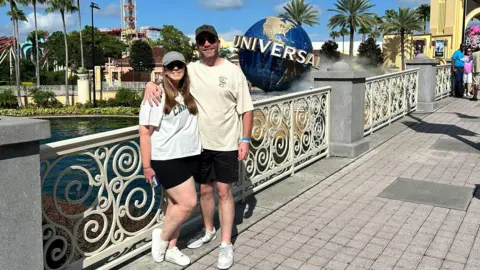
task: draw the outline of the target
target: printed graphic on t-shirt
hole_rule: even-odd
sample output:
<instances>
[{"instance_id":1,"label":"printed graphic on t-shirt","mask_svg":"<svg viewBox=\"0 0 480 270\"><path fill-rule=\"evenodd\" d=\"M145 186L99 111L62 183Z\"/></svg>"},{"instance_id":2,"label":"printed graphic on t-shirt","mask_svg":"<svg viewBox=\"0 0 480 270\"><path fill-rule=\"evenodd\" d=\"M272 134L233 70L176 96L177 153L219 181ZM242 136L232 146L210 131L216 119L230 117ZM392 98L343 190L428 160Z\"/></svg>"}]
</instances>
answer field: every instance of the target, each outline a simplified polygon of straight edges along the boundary
<instances>
[{"instance_id":1,"label":"printed graphic on t-shirt","mask_svg":"<svg viewBox=\"0 0 480 270\"><path fill-rule=\"evenodd\" d=\"M188 108L186 106L182 104L178 104L178 105L174 107L172 111L173 111L174 115L175 116L176 116L182 112L186 109Z\"/></svg>"},{"instance_id":2,"label":"printed graphic on t-shirt","mask_svg":"<svg viewBox=\"0 0 480 270\"><path fill-rule=\"evenodd\" d=\"M219 86L223 88L226 86L227 82L227 78L223 76L220 76L219 79Z\"/></svg>"}]
</instances>

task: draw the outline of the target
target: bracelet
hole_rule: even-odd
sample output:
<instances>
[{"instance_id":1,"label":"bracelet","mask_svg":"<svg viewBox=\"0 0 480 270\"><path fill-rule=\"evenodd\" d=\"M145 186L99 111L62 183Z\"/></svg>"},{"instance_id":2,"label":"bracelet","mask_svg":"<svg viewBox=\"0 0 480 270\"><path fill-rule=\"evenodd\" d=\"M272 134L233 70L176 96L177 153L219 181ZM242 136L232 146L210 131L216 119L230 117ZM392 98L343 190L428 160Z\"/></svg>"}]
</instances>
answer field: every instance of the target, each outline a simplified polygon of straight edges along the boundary
<instances>
[{"instance_id":1,"label":"bracelet","mask_svg":"<svg viewBox=\"0 0 480 270\"><path fill-rule=\"evenodd\" d=\"M143 167L144 171L146 169L152 168L149 166L147 167Z\"/></svg>"},{"instance_id":2,"label":"bracelet","mask_svg":"<svg viewBox=\"0 0 480 270\"><path fill-rule=\"evenodd\" d=\"M241 139L241 141L246 142L251 142L251 140L249 138L245 137Z\"/></svg>"}]
</instances>

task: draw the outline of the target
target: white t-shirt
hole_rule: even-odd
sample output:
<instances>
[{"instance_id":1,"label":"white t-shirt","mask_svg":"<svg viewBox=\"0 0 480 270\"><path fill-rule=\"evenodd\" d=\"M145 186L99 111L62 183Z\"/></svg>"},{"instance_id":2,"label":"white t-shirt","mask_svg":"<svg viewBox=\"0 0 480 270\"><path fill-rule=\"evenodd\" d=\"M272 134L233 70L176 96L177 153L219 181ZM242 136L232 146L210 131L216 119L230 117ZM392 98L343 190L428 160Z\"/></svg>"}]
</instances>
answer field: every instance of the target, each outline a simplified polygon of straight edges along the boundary
<instances>
[{"instance_id":1,"label":"white t-shirt","mask_svg":"<svg viewBox=\"0 0 480 270\"><path fill-rule=\"evenodd\" d=\"M152 126L156 127L151 137L151 160L168 160L197 155L201 153L201 145L198 130L197 116L190 114L189 110L184 104L183 96L179 94L176 98L179 105L172 109L169 114L165 115L163 111L165 102L165 98L163 94L160 106L150 106L148 102L141 105L139 116L139 125Z\"/></svg>"},{"instance_id":2,"label":"white t-shirt","mask_svg":"<svg viewBox=\"0 0 480 270\"><path fill-rule=\"evenodd\" d=\"M219 151L233 151L238 150L239 140L242 136L242 126L241 115L246 112L253 110L253 104L251 98L247 81L240 67L224 59L223 63L217 66L210 67L198 61L188 64L188 71L191 82L191 94L195 98L199 112L198 115L200 138L204 149Z\"/></svg>"}]
</instances>

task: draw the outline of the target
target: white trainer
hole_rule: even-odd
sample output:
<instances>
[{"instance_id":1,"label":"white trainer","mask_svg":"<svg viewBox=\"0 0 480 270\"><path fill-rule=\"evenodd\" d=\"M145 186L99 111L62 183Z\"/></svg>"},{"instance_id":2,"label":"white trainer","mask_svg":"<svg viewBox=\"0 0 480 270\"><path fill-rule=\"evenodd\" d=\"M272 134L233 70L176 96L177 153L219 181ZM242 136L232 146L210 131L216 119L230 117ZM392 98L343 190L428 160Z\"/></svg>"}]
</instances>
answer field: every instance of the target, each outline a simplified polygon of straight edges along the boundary
<instances>
[{"instance_id":1,"label":"white trainer","mask_svg":"<svg viewBox=\"0 0 480 270\"><path fill-rule=\"evenodd\" d=\"M188 243L187 247L191 249L195 249L200 247L204 244L214 240L216 239L216 232L215 227L212 232L207 232L206 229L202 237L202 235L197 236Z\"/></svg>"},{"instance_id":2,"label":"white trainer","mask_svg":"<svg viewBox=\"0 0 480 270\"><path fill-rule=\"evenodd\" d=\"M226 269L230 268L233 264L234 260L233 250L233 246L232 244L228 245L224 243L223 242L220 246L220 250L218 259L217 266L220 269Z\"/></svg>"},{"instance_id":3,"label":"white trainer","mask_svg":"<svg viewBox=\"0 0 480 270\"><path fill-rule=\"evenodd\" d=\"M165 260L172 263L182 266L188 266L191 262L190 258L179 250L177 247L173 247L175 248L167 249L165 257Z\"/></svg>"},{"instance_id":4,"label":"white trainer","mask_svg":"<svg viewBox=\"0 0 480 270\"><path fill-rule=\"evenodd\" d=\"M155 262L159 263L163 262L165 258L165 254L168 247L169 241L167 241L161 240L160 235L162 231L161 229L157 228L152 231L152 243L151 250L152 256Z\"/></svg>"}]
</instances>

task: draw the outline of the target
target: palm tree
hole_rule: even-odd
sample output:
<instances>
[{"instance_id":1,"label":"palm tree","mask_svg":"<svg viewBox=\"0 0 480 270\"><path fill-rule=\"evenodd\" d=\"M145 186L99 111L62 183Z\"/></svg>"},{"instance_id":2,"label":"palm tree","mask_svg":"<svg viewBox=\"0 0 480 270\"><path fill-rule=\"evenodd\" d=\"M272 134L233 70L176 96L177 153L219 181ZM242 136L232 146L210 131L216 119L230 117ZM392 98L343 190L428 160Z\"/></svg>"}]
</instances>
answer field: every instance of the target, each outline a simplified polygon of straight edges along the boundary
<instances>
[{"instance_id":1,"label":"palm tree","mask_svg":"<svg viewBox=\"0 0 480 270\"><path fill-rule=\"evenodd\" d=\"M47 0L22 0L25 5L32 4L34 12L34 19L35 33L35 37L32 39L35 43L36 52L35 54L36 60L35 58L36 74L36 79L37 87L41 86L40 85L40 64L39 55L40 55L38 50L39 46L38 42L39 38L38 36L37 15L37 4L42 4L46 3Z\"/></svg>"},{"instance_id":2,"label":"palm tree","mask_svg":"<svg viewBox=\"0 0 480 270\"><path fill-rule=\"evenodd\" d=\"M349 34L349 32L346 28L342 28L339 32L340 36L341 34L342 40L342 53L343 55L345 51L344 46L345 45L344 42L344 37Z\"/></svg>"},{"instance_id":3,"label":"palm tree","mask_svg":"<svg viewBox=\"0 0 480 270\"><path fill-rule=\"evenodd\" d=\"M401 7L390 17L386 17L382 27L389 32L394 32L400 34L401 55L402 65L401 69L403 70L405 66L405 34L415 31L421 31L423 23L422 19L417 10L412 9L405 7Z\"/></svg>"},{"instance_id":4,"label":"palm tree","mask_svg":"<svg viewBox=\"0 0 480 270\"><path fill-rule=\"evenodd\" d=\"M79 27L80 46L81 60L81 67L84 68L84 53L83 48L82 31L81 14L80 0L77 0L78 15Z\"/></svg>"},{"instance_id":5,"label":"palm tree","mask_svg":"<svg viewBox=\"0 0 480 270\"><path fill-rule=\"evenodd\" d=\"M279 15L280 17L290 19L299 25L305 24L311 26L318 24L318 10L311 4L307 3L303 0L292 0L283 7L285 12Z\"/></svg>"},{"instance_id":6,"label":"palm tree","mask_svg":"<svg viewBox=\"0 0 480 270\"><path fill-rule=\"evenodd\" d=\"M72 0L48 0L49 7L45 10L47 14L48 13L59 11L61 15L62 19L63 27L64 42L65 50L65 78L66 94L66 98L65 105L69 105L68 82L68 49L67 32L65 20L65 13L68 12L72 13L77 12L78 8L72 4Z\"/></svg>"},{"instance_id":7,"label":"palm tree","mask_svg":"<svg viewBox=\"0 0 480 270\"><path fill-rule=\"evenodd\" d=\"M15 65L16 85L17 95L18 107L22 107L21 93L20 82L20 64L21 50L19 40L19 33L18 28L19 21L27 21L25 14L22 10L18 9L16 2L12 0L8 0L10 8L10 11L6 14L11 17L12 22L14 30L15 44L14 42L15 54ZM0 0L0 5L6 5L6 0Z\"/></svg>"},{"instance_id":8,"label":"palm tree","mask_svg":"<svg viewBox=\"0 0 480 270\"><path fill-rule=\"evenodd\" d=\"M417 11L419 14L423 19L424 24L423 27L423 33L426 34L426 31L427 23L430 19L430 5L426 4L421 4L417 9Z\"/></svg>"},{"instance_id":9,"label":"palm tree","mask_svg":"<svg viewBox=\"0 0 480 270\"><path fill-rule=\"evenodd\" d=\"M369 9L375 6L367 0L338 0L334 5L336 9L327 9L330 11L337 13L329 19L328 26L332 29L339 27L340 28L347 28L350 32L350 42L349 57L352 59L353 55L354 35L358 27L369 27L374 24L374 13L369 12Z\"/></svg>"},{"instance_id":10,"label":"palm tree","mask_svg":"<svg viewBox=\"0 0 480 270\"><path fill-rule=\"evenodd\" d=\"M370 33L371 32L370 28L365 27L361 27L358 31L359 34L362 34L362 42L366 40L366 35Z\"/></svg>"},{"instance_id":11,"label":"palm tree","mask_svg":"<svg viewBox=\"0 0 480 270\"><path fill-rule=\"evenodd\" d=\"M331 31L330 36L333 40L335 42L336 40L335 39L339 37L340 37L340 33L337 31Z\"/></svg>"}]
</instances>

